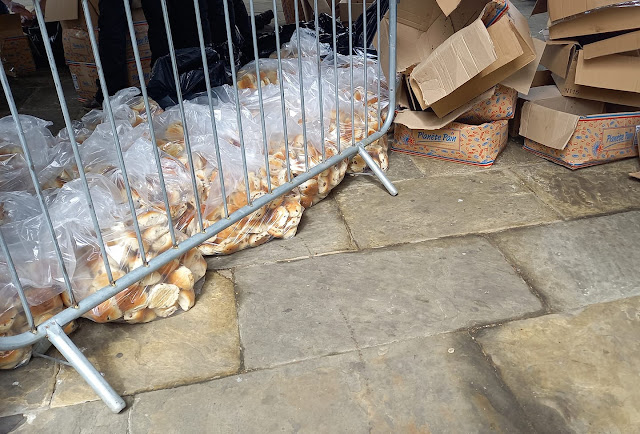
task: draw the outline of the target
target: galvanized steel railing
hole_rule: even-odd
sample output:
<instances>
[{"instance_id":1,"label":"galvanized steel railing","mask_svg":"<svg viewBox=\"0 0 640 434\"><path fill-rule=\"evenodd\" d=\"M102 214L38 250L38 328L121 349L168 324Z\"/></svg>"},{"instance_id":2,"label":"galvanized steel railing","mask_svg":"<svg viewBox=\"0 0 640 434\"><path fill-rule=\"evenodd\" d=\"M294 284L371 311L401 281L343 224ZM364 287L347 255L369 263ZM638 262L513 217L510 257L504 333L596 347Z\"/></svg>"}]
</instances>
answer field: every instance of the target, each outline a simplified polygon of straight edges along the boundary
<instances>
[{"instance_id":1,"label":"galvanized steel railing","mask_svg":"<svg viewBox=\"0 0 640 434\"><path fill-rule=\"evenodd\" d=\"M352 142L346 147L340 144L340 110L336 106L337 139L338 154L326 159L324 125L321 129L322 162L310 168L307 146L301 56L298 57L305 159L305 172L292 178L288 146L283 83L280 79L280 92L288 182L273 188L268 175L268 194L252 199L250 193L236 72L231 68L247 199L247 205L232 213L227 209L226 196L209 75L204 73L214 139L225 218L205 229L198 194L194 194L199 232L178 243L172 221L168 197L158 147L153 145L155 160L173 248L147 261L124 161L110 100L105 98L105 109L112 128L113 138L143 265L116 280L112 273L75 135L39 0L34 0L35 13L40 27L48 61L94 228L110 284L81 300L76 300L33 162L4 67L0 68L0 78L47 229L52 236L55 254L62 273L66 294L72 305L43 323L36 325L7 243L0 232L0 246L7 262L12 281L17 290L30 330L19 335L0 337L0 351L18 349L48 339L89 384L112 411L119 412L126 406L124 402L63 331L64 326L158 269L206 241L228 227L345 159L360 155L372 171L393 196L398 192L366 150L365 146L383 137L391 126L395 104L395 79L388 82L389 95L388 116L379 130L357 143L352 133ZM269 174L269 167L262 88L253 0L249 1L261 124L265 149L265 166ZM166 0L160 0L170 54L182 124L186 126L185 114L180 86L176 56L172 41ZM389 3L389 71L395 71L396 1ZM140 54L136 42L132 44L147 119L152 120L151 107L145 83ZM94 32L89 33L102 93L109 95ZM322 87L318 15L318 0L314 0L318 82ZM195 13L204 71L209 71L200 13ZM188 132L185 126L184 135L192 187L197 192L196 180ZM276 0L273 0L279 77L283 77ZM131 40L136 41L129 0L123 0ZM333 24L333 52L337 53L336 23L337 9L336 0L331 0ZM231 29L228 0L223 0L227 38L231 42ZM94 29L87 0L83 0L82 5L88 29ZM338 88L337 55L333 64L336 83L336 105ZM231 65L236 64L232 44L228 43ZM353 53L353 32L349 27L349 51ZM155 144L156 140L153 124L149 120L151 141ZM320 121L324 124L322 95L320 90ZM355 125L354 114L354 97L351 101L351 126ZM351 70L350 83L353 90L353 54L350 59ZM365 66L365 114L367 111L367 83ZM295 0L295 17L299 20L299 1ZM348 19L352 23L352 8L349 0ZM367 40L367 20L364 19L364 40ZM382 19L379 1L377 7L377 20ZM368 116L365 115L365 134L368 134ZM193 0L195 10L199 11L199 0ZM381 124L380 104L378 104L378 125ZM299 47L300 28L297 22L296 27ZM380 100L381 88L378 80L377 95ZM366 16L366 1L361 12ZM378 32L377 43L380 48L380 36ZM378 76L381 67L378 61Z\"/></svg>"}]
</instances>

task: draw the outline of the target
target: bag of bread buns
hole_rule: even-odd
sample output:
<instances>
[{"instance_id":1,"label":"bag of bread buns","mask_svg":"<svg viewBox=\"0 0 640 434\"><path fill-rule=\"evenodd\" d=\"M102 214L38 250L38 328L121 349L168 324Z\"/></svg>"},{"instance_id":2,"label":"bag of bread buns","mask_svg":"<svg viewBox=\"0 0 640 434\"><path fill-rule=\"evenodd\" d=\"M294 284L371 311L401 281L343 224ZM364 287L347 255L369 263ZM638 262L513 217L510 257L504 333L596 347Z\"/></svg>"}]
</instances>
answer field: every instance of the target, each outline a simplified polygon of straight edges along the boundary
<instances>
[{"instance_id":1,"label":"bag of bread buns","mask_svg":"<svg viewBox=\"0 0 640 434\"><path fill-rule=\"evenodd\" d=\"M65 182L74 176L74 167L71 150L63 145L58 143L47 127L53 123L32 116L20 115L19 119L40 185L43 189L52 188ZM17 129L12 116L8 116L0 119L0 191L35 191L30 175L27 162L23 152Z\"/></svg>"},{"instance_id":2,"label":"bag of bread buns","mask_svg":"<svg viewBox=\"0 0 640 434\"><path fill-rule=\"evenodd\" d=\"M72 275L72 283L75 297L79 301L110 284L105 261L109 265L114 281L144 265L128 205L121 195L120 188L110 179L104 175L88 174L88 179L91 194L106 250L107 257L103 258L88 211L87 204L79 181L72 181L59 190L51 205L51 214L58 231L70 241L70 250L65 249L65 254L73 256L77 264ZM179 311L185 311L191 308L195 302L196 292L196 282L203 278L206 271L206 263L196 248L173 260L128 288L89 311L83 316L97 322L123 321L129 323L147 322L159 317L167 317ZM173 247L166 213L162 210L139 208L136 212L146 259L150 260ZM175 230L176 242L183 241L187 236ZM61 297L66 306L70 303L64 292Z\"/></svg>"},{"instance_id":3,"label":"bag of bread buns","mask_svg":"<svg viewBox=\"0 0 640 434\"><path fill-rule=\"evenodd\" d=\"M65 287L60 268L57 261L50 233L45 229L37 198L26 192L0 193L0 229L8 247L36 327L64 309L61 294ZM0 337L15 336L30 330L28 322L17 289L9 271L7 259L0 251ZM13 350L0 352L0 369L12 369L27 363L31 356L31 346ZM76 323L72 322L63 328L68 334L76 328Z\"/></svg>"},{"instance_id":4,"label":"bag of bread buns","mask_svg":"<svg viewBox=\"0 0 640 434\"><path fill-rule=\"evenodd\" d=\"M109 97L112 112L115 120L119 120L127 122L132 126L136 126L143 122L147 122L147 114L143 98L139 89L135 87L129 87L118 91L115 95ZM100 124L108 121L108 115L106 109L106 100L102 108L92 110L82 117L82 127L92 131ZM149 98L150 110L153 118L158 114L162 113L162 109L153 99Z\"/></svg>"}]
</instances>

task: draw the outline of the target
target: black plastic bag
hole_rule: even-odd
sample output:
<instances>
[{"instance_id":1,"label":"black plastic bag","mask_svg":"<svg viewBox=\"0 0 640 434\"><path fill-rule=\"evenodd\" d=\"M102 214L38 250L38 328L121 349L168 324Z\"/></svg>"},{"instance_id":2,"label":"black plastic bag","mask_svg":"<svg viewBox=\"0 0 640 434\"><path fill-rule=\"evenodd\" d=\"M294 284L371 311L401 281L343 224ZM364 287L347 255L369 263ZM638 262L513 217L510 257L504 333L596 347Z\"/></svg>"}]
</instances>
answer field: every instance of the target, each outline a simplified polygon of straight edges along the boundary
<instances>
[{"instance_id":1,"label":"black plastic bag","mask_svg":"<svg viewBox=\"0 0 640 434\"><path fill-rule=\"evenodd\" d=\"M176 49L176 57L181 91L183 99L187 100L202 92L206 91L205 79L200 48L195 48ZM155 100L163 109L178 104L178 99L175 87L175 82L170 55L165 55L157 60L153 67L147 88L149 96ZM220 86L231 81L225 67L225 63L214 49L207 47L206 51L211 87Z\"/></svg>"},{"instance_id":2,"label":"black plastic bag","mask_svg":"<svg viewBox=\"0 0 640 434\"><path fill-rule=\"evenodd\" d=\"M365 45L364 37L363 18L362 13L352 25L352 31L354 38L354 47L366 48L371 47L373 41L378 29L377 10L377 1L380 1L380 15L381 19L387 13L389 6L389 0L376 0L366 9L367 29L367 40ZM366 50L369 52L372 50Z\"/></svg>"}]
</instances>

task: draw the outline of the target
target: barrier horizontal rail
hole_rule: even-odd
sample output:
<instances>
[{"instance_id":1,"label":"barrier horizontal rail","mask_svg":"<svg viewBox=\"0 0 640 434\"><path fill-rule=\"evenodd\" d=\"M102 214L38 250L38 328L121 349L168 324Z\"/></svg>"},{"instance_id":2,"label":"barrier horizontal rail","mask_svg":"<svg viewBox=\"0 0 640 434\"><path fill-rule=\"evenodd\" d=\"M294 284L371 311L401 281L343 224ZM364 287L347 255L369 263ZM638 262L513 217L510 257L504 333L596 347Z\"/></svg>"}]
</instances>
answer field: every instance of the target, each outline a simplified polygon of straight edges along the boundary
<instances>
[{"instance_id":1,"label":"barrier horizontal rail","mask_svg":"<svg viewBox=\"0 0 640 434\"><path fill-rule=\"evenodd\" d=\"M319 29L318 0L314 0L314 14L317 73L319 92L321 162L310 165L309 157L300 42L299 0L294 1L296 27L304 157L304 171L292 177L282 64L276 0L273 4L275 19L276 53L284 140L287 181L275 186L271 184L265 114L253 0L249 0L260 124L268 186L267 194L253 198L249 186L249 174L241 113L242 108L236 71L228 0L223 1L232 84L247 204L231 212L228 205L223 165L218 137L212 86L208 74L204 74L213 139L224 217L205 228L198 191L198 185L179 78L176 51L173 45L167 0L159 0L167 38L188 162L189 176L194 195L197 232L183 240L178 240L159 150L157 146L152 107L148 94L139 50L136 44L132 46L153 152L172 247L152 258L147 257L116 122L111 102L107 96L104 106L131 216L141 262L140 266L116 278L113 272L82 159L79 144L75 134L39 0L34 0L35 14L40 27L45 50L85 199L109 284L78 301L59 245L56 233L31 156L18 111L3 64L0 70L0 81L6 97L46 227L52 238L55 256L61 271L64 287L70 306L40 324L36 323L6 240L0 230L0 246L30 330L20 334L0 337L0 351L9 351L35 344L45 339L49 340L89 384L112 411L119 412L125 407L124 402L65 334L62 328L112 297L160 269L270 203L345 160L359 155L392 196L398 192L364 147L385 136L392 123L395 104L396 81L388 81L388 112L383 124L380 104L381 88L380 79L377 86L377 105L378 131L369 135L368 120L367 58L365 54L364 81L365 138L359 141L355 140L354 102L353 33L349 27L349 55L351 96L351 143L341 143L337 42L337 0L331 0L333 36L331 47L333 51L333 72L335 76L335 105L337 154L327 158L325 133ZM388 71L395 71L396 3L392 0L389 5L389 48ZM109 93L95 33L88 31L95 60L101 90L106 97ZM195 18L204 72L209 70L202 19L197 12ZM135 41L135 33L129 0L123 0L130 40ZM82 0L82 10L89 29L94 28L87 0ZM367 6L363 4L363 31L365 46L367 39ZM376 7L377 23L382 19L379 1ZM352 22L352 6L348 2L348 20ZM200 10L200 0L193 0L195 11ZM377 64L378 77L382 76L379 60ZM380 47L380 35L377 31L377 47Z\"/></svg>"}]
</instances>

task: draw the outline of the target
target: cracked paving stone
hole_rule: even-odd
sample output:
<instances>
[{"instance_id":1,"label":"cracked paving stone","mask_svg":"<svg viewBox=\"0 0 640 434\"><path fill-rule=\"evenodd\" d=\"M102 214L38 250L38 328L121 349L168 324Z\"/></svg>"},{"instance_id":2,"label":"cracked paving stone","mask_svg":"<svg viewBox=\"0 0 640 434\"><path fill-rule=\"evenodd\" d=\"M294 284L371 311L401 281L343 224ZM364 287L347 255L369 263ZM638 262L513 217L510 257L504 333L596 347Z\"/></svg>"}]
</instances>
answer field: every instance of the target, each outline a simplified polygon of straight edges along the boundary
<instances>
[{"instance_id":1,"label":"cracked paving stone","mask_svg":"<svg viewBox=\"0 0 640 434\"><path fill-rule=\"evenodd\" d=\"M552 308L562 310L633 296L640 295L640 270L637 263L640 240L640 212L635 211L626 213L587 219L532 228L524 228L491 235L501 250L508 256L534 288L544 294Z\"/></svg>"},{"instance_id":2,"label":"cracked paving stone","mask_svg":"<svg viewBox=\"0 0 640 434\"><path fill-rule=\"evenodd\" d=\"M132 409L131 430L134 434L152 432L178 433L187 430L195 432L342 432L357 433L374 432L531 432L526 418L511 395L501 385L495 373L478 347L466 332L407 341L375 348L317 359L170 390L157 391L137 395Z\"/></svg>"},{"instance_id":3,"label":"cracked paving stone","mask_svg":"<svg viewBox=\"0 0 640 434\"><path fill-rule=\"evenodd\" d=\"M216 273L208 272L202 292L193 308L187 312L145 324L97 324L86 322L71 338L117 392L124 395L129 395L143 391L177 386L236 373L240 366L240 349L233 283ZM51 403L51 407L60 407L98 399L94 392L72 368L63 366L58 376L56 389Z\"/></svg>"},{"instance_id":4,"label":"cracked paving stone","mask_svg":"<svg viewBox=\"0 0 640 434\"><path fill-rule=\"evenodd\" d=\"M0 371L0 416L4 416L17 414L48 405L54 389L55 379L55 375L58 369L55 362L39 358L33 358L27 365L13 370Z\"/></svg>"},{"instance_id":5,"label":"cracked paving stone","mask_svg":"<svg viewBox=\"0 0 640 434\"><path fill-rule=\"evenodd\" d=\"M16 434L21 433L36 433L41 434L50 433L55 434L59 433L98 434L128 433L128 426L129 410L125 409L119 414L112 413L102 401L98 401L42 411L34 411L18 417L0 418L0 432Z\"/></svg>"},{"instance_id":6,"label":"cracked paving stone","mask_svg":"<svg viewBox=\"0 0 640 434\"><path fill-rule=\"evenodd\" d=\"M227 269L246 265L270 263L279 261L302 258L327 253L354 250L351 239L340 213L338 206L332 198L327 198L304 212L296 236L287 240L273 240L257 248L247 249L228 256L208 257L207 261L210 269Z\"/></svg>"},{"instance_id":7,"label":"cracked paving stone","mask_svg":"<svg viewBox=\"0 0 640 434\"><path fill-rule=\"evenodd\" d=\"M531 225L558 220L556 213L546 206L512 174L502 171L489 171L467 175L446 176L404 181L395 183L400 195L393 197L377 186L341 190L335 196L353 236L360 248L370 248L470 233L498 231L512 227Z\"/></svg>"},{"instance_id":8,"label":"cracked paving stone","mask_svg":"<svg viewBox=\"0 0 640 434\"><path fill-rule=\"evenodd\" d=\"M540 310L541 304L498 251L482 238L447 239L446 240L352 253L338 254L289 263L274 264L266 268L254 267L238 269L234 274L238 299L238 313L246 369L270 366L355 349L356 343L364 347L415 337L430 335L519 316Z\"/></svg>"},{"instance_id":9,"label":"cracked paving stone","mask_svg":"<svg viewBox=\"0 0 640 434\"><path fill-rule=\"evenodd\" d=\"M640 355L640 296L634 298L590 306L582 310L514 322L498 327L481 331L477 338L485 352L490 356L508 387L512 390L538 432L570 433L577 432L620 433L637 432L640 421L640 391L637 387Z\"/></svg>"},{"instance_id":10,"label":"cracked paving stone","mask_svg":"<svg viewBox=\"0 0 640 434\"><path fill-rule=\"evenodd\" d=\"M638 171L638 159L634 158L581 169L573 171L558 165L550 165L530 167L518 167L512 168L536 194L543 201L558 211L566 218L575 218L600 214L617 212L640 208L640 182L629 177L629 173Z\"/></svg>"}]
</instances>

